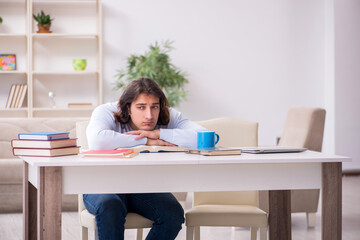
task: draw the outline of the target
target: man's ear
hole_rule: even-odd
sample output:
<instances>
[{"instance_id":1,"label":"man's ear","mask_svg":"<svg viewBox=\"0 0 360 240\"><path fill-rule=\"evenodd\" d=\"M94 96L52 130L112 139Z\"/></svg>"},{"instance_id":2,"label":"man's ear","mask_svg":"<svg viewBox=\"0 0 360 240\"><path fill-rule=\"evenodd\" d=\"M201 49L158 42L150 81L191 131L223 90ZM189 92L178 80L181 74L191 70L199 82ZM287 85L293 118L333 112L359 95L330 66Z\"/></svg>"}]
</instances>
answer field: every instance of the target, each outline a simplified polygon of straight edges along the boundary
<instances>
[{"instance_id":1,"label":"man's ear","mask_svg":"<svg viewBox=\"0 0 360 240\"><path fill-rule=\"evenodd\" d=\"M130 115L131 113L131 109L129 105L127 105L128 114Z\"/></svg>"}]
</instances>

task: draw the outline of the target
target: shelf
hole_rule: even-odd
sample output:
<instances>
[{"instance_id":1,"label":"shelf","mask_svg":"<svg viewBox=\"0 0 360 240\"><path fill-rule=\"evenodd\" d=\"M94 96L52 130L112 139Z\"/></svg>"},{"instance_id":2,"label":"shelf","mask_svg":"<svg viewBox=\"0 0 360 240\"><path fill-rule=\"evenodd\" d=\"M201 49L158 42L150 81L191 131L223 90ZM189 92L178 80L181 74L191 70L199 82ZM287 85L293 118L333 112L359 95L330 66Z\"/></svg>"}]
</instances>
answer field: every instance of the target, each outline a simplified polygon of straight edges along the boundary
<instances>
[{"instance_id":1,"label":"shelf","mask_svg":"<svg viewBox=\"0 0 360 240\"><path fill-rule=\"evenodd\" d=\"M9 1L11 0L3 1L5 0L0 0L0 5L6 5L7 7L11 7L11 5L18 7L18 5L26 5L26 1L22 0L13 0Z\"/></svg>"},{"instance_id":2,"label":"shelf","mask_svg":"<svg viewBox=\"0 0 360 240\"><path fill-rule=\"evenodd\" d=\"M34 39L39 38L55 38L53 39L60 38L70 38L77 39L75 38L84 39L94 39L98 38L98 35L96 34L74 34L56 33L43 33L37 34L39 33L33 33L32 35Z\"/></svg>"},{"instance_id":3,"label":"shelf","mask_svg":"<svg viewBox=\"0 0 360 240\"><path fill-rule=\"evenodd\" d=\"M25 107L21 108L0 108L1 113L1 117L13 118L22 117L20 118L27 117L28 117L28 113L27 108L23 108Z\"/></svg>"},{"instance_id":4,"label":"shelf","mask_svg":"<svg viewBox=\"0 0 360 240\"><path fill-rule=\"evenodd\" d=\"M35 71L31 73L34 75L94 75L98 74L98 72L92 71L79 71L63 72L41 72Z\"/></svg>"},{"instance_id":5,"label":"shelf","mask_svg":"<svg viewBox=\"0 0 360 240\"><path fill-rule=\"evenodd\" d=\"M35 117L54 117L58 118L65 117L90 117L94 109L94 107L88 108L68 108L64 107L62 108L33 108L32 111L32 116Z\"/></svg>"},{"instance_id":6,"label":"shelf","mask_svg":"<svg viewBox=\"0 0 360 240\"><path fill-rule=\"evenodd\" d=\"M52 1L46 0L48 1L43 0L39 0L37 1L33 1L34 4L94 4L98 1L94 0L61 0L63 1L56 0Z\"/></svg>"},{"instance_id":7,"label":"shelf","mask_svg":"<svg viewBox=\"0 0 360 240\"><path fill-rule=\"evenodd\" d=\"M73 107L75 108L60 107L57 107L53 108L33 108L33 111L40 111L38 112L43 111L51 112L64 111L90 111L94 110L95 107L81 107L77 108Z\"/></svg>"},{"instance_id":8,"label":"shelf","mask_svg":"<svg viewBox=\"0 0 360 240\"><path fill-rule=\"evenodd\" d=\"M18 111L27 111L27 107L23 107L19 108L0 108L0 111L11 111L9 112Z\"/></svg>"},{"instance_id":9,"label":"shelf","mask_svg":"<svg viewBox=\"0 0 360 240\"><path fill-rule=\"evenodd\" d=\"M26 38L27 37L26 34L18 33L0 33L0 37L22 37Z\"/></svg>"},{"instance_id":10,"label":"shelf","mask_svg":"<svg viewBox=\"0 0 360 240\"><path fill-rule=\"evenodd\" d=\"M20 71L14 70L16 71L0 71L0 75L3 75L1 74L5 75L9 74L16 75L25 75L28 73L24 71Z\"/></svg>"}]
</instances>

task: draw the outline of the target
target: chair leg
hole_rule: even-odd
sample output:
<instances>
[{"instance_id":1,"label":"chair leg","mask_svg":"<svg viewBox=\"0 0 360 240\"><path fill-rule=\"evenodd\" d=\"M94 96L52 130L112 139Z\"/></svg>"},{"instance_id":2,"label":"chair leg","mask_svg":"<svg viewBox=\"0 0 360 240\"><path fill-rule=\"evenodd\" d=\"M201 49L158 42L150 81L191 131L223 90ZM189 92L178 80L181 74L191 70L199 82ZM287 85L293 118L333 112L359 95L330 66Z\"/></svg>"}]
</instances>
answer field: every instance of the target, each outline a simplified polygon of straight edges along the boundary
<instances>
[{"instance_id":1,"label":"chair leg","mask_svg":"<svg viewBox=\"0 0 360 240\"><path fill-rule=\"evenodd\" d=\"M191 227L187 226L186 229L186 240L193 240L194 234L194 227Z\"/></svg>"},{"instance_id":2,"label":"chair leg","mask_svg":"<svg viewBox=\"0 0 360 240\"><path fill-rule=\"evenodd\" d=\"M261 227L260 230L260 240L267 240L267 227Z\"/></svg>"},{"instance_id":3,"label":"chair leg","mask_svg":"<svg viewBox=\"0 0 360 240\"><path fill-rule=\"evenodd\" d=\"M88 240L88 228L81 226L81 230L80 234L81 236L81 240Z\"/></svg>"},{"instance_id":4,"label":"chair leg","mask_svg":"<svg viewBox=\"0 0 360 240\"><path fill-rule=\"evenodd\" d=\"M97 231L96 229L94 232L94 239L97 240L98 240L98 236Z\"/></svg>"},{"instance_id":5,"label":"chair leg","mask_svg":"<svg viewBox=\"0 0 360 240\"><path fill-rule=\"evenodd\" d=\"M194 230L195 234L194 239L196 240L200 240L200 226L197 226L194 228L195 232Z\"/></svg>"},{"instance_id":6,"label":"chair leg","mask_svg":"<svg viewBox=\"0 0 360 240\"><path fill-rule=\"evenodd\" d=\"M256 240L257 239L257 235L258 227L250 227L250 233L251 231L250 235L252 236L250 236L251 240Z\"/></svg>"},{"instance_id":7,"label":"chair leg","mask_svg":"<svg viewBox=\"0 0 360 240\"><path fill-rule=\"evenodd\" d=\"M136 239L138 240L142 240L143 238L143 229L142 228L138 228L137 231L137 235Z\"/></svg>"},{"instance_id":8,"label":"chair leg","mask_svg":"<svg viewBox=\"0 0 360 240\"><path fill-rule=\"evenodd\" d=\"M308 228L310 228L315 227L316 223L316 213L308 213L307 211L306 215L307 219L307 224Z\"/></svg>"}]
</instances>

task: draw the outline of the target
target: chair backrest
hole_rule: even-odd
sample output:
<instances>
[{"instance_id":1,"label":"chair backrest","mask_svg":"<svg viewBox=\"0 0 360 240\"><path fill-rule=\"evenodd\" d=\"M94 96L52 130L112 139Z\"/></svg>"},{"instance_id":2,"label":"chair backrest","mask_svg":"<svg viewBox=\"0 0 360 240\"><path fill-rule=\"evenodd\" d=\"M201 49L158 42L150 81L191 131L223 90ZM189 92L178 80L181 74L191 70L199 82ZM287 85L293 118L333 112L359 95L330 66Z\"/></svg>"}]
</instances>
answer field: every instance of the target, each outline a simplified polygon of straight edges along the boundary
<instances>
[{"instance_id":1,"label":"chair backrest","mask_svg":"<svg viewBox=\"0 0 360 240\"><path fill-rule=\"evenodd\" d=\"M89 123L89 120L85 121L76 122L76 134L78 146L80 146L82 150L84 149L88 149L88 145L86 133L86 130Z\"/></svg>"},{"instance_id":2,"label":"chair backrest","mask_svg":"<svg viewBox=\"0 0 360 240\"><path fill-rule=\"evenodd\" d=\"M239 119L231 118L217 118L213 119L196 122L209 130L214 131L220 135L220 139L217 145L224 147L252 147L258 145L258 122L252 122Z\"/></svg>"},{"instance_id":3,"label":"chair backrest","mask_svg":"<svg viewBox=\"0 0 360 240\"><path fill-rule=\"evenodd\" d=\"M279 146L304 147L310 150L317 151L321 151L322 147L324 128L326 111L320 108L298 107L294 107L289 109L281 137L279 142Z\"/></svg>"},{"instance_id":4,"label":"chair backrest","mask_svg":"<svg viewBox=\"0 0 360 240\"><path fill-rule=\"evenodd\" d=\"M82 149L88 149L88 146L86 134L86 129L88 125L89 121L89 120L85 121L82 121L76 122L76 131L77 143L81 148ZM78 194L78 213L80 223L82 223L81 212L86 209L83 202L83 196L82 194Z\"/></svg>"},{"instance_id":5,"label":"chair backrest","mask_svg":"<svg viewBox=\"0 0 360 240\"><path fill-rule=\"evenodd\" d=\"M82 223L81 213L86 209L84 204L83 201L83 196L82 194L78 194L78 214L80 223Z\"/></svg>"},{"instance_id":6,"label":"chair backrest","mask_svg":"<svg viewBox=\"0 0 360 240\"><path fill-rule=\"evenodd\" d=\"M228 147L254 147L258 146L258 123L232 118L218 118L209 120L196 122L209 130L214 131L220 135L220 139L217 146ZM239 191L235 192L195 192L193 204L194 206L202 204L229 205L238 205L238 204L258 206L259 202L258 197L258 191Z\"/></svg>"}]
</instances>

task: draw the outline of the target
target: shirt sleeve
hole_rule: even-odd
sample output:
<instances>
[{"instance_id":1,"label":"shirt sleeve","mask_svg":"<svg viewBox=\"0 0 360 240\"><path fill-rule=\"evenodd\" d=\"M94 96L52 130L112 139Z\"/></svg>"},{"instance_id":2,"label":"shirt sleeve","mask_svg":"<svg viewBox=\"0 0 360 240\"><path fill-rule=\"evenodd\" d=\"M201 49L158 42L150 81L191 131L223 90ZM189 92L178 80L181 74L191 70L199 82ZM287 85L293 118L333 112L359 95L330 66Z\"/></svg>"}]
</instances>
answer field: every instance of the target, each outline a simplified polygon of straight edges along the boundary
<instances>
[{"instance_id":1,"label":"shirt sleeve","mask_svg":"<svg viewBox=\"0 0 360 240\"><path fill-rule=\"evenodd\" d=\"M197 131L206 131L207 129L196 123L191 121L186 118L179 112L171 108L170 111L170 121L168 125L167 129L163 128L160 129L160 139L177 145L186 147L191 148L197 148Z\"/></svg>"},{"instance_id":2,"label":"shirt sleeve","mask_svg":"<svg viewBox=\"0 0 360 240\"><path fill-rule=\"evenodd\" d=\"M109 150L119 148L133 147L139 145L145 145L147 141L147 138L143 138L138 140L135 140L136 135L127 135L117 131L117 125L113 113L117 111L116 103L108 103L98 106L93 112L86 132L89 148L89 149L94 150Z\"/></svg>"}]
</instances>

